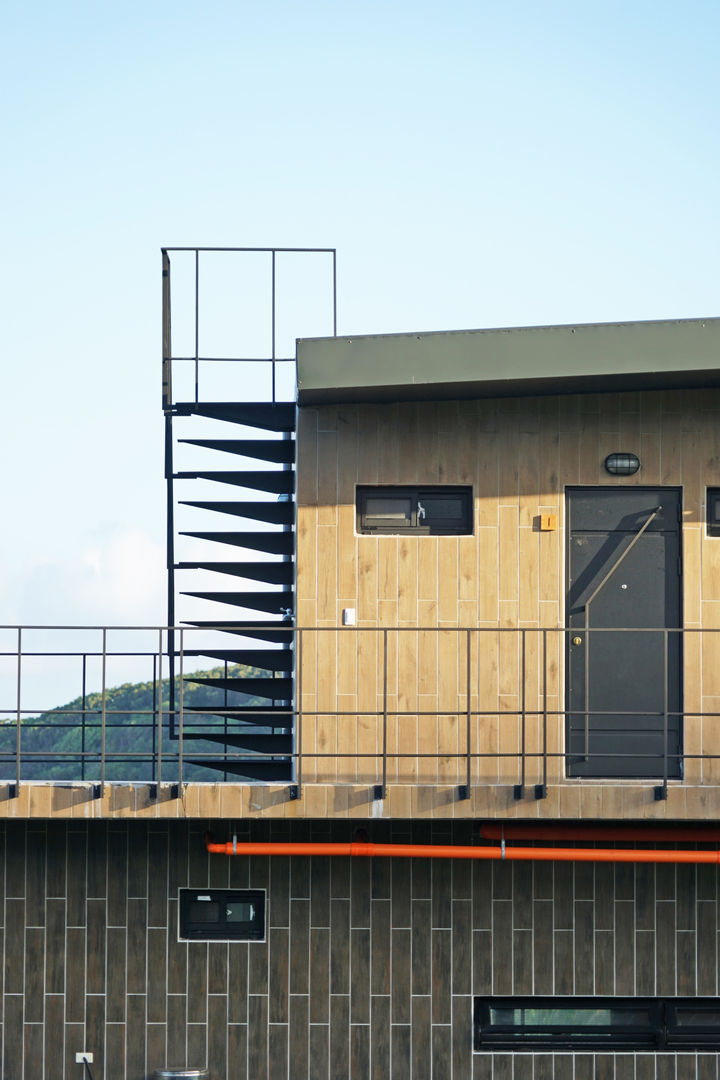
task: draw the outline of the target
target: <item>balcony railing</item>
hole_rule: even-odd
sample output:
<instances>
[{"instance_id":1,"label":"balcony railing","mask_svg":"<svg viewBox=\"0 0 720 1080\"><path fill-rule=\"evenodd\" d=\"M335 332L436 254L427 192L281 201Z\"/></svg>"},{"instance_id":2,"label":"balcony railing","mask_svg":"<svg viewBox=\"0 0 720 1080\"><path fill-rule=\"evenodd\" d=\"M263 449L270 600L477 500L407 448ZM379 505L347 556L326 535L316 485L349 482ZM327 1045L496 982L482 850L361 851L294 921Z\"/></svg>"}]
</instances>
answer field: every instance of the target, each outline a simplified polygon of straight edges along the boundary
<instances>
[{"instance_id":1,"label":"balcony railing","mask_svg":"<svg viewBox=\"0 0 720 1080\"><path fill-rule=\"evenodd\" d=\"M244 762L292 762L292 795L300 798L307 783L368 785L382 799L389 784L457 785L461 799L479 785L509 785L517 798L546 795L548 784L591 777L652 779L660 799L673 779L720 785L720 740L716 736L720 705L720 629L575 630L565 628L303 627L294 632L295 701L289 703L193 682L193 674L258 676L267 688L268 673L212 661L220 641L225 650L229 642L206 629L170 628L175 653L168 654L168 627L0 627L0 777L14 793L26 781L88 782L98 795L108 782L180 785L190 781L237 781ZM627 634L628 649L654 641L654 669L645 664L629 684L625 670L598 683L587 654L602 658L606 636ZM231 742L251 709L256 727L268 716L268 731L292 732L292 751L265 753L239 748ZM573 648L585 649L573 680L569 671ZM623 741L629 730L638 735L629 754ZM638 700L638 686L647 688L646 701Z\"/></svg>"}]
</instances>

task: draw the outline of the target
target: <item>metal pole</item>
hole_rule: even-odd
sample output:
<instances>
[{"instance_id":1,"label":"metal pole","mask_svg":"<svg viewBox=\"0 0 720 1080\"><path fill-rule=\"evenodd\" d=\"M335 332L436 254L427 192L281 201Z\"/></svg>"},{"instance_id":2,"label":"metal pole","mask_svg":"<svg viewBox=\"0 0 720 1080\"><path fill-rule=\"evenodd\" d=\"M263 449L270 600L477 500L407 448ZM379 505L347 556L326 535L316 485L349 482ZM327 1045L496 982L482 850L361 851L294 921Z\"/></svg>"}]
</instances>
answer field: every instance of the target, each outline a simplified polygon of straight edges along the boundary
<instances>
[{"instance_id":1,"label":"metal pole","mask_svg":"<svg viewBox=\"0 0 720 1080\"><path fill-rule=\"evenodd\" d=\"M333 266L332 270L333 274L333 336L337 336L337 257L336 250L333 248L332 255L332 260Z\"/></svg>"},{"instance_id":2,"label":"metal pole","mask_svg":"<svg viewBox=\"0 0 720 1080\"><path fill-rule=\"evenodd\" d=\"M275 362L276 350L276 253L273 248L271 255L271 350L272 394L272 402L274 403L276 399L276 366Z\"/></svg>"},{"instance_id":3,"label":"metal pole","mask_svg":"<svg viewBox=\"0 0 720 1080\"><path fill-rule=\"evenodd\" d=\"M172 366L171 323L171 292L170 261L167 251L163 249L162 254L162 402L164 412L172 408Z\"/></svg>"},{"instance_id":4,"label":"metal pole","mask_svg":"<svg viewBox=\"0 0 720 1080\"><path fill-rule=\"evenodd\" d=\"M542 703L543 712L542 715L542 783L535 786L535 798L542 798L547 797L547 760L548 756L547 749L547 629L543 629L542 634L542 656L543 678Z\"/></svg>"},{"instance_id":5,"label":"metal pole","mask_svg":"<svg viewBox=\"0 0 720 1080\"><path fill-rule=\"evenodd\" d=\"M81 779L85 781L85 764L86 742L86 664L87 654L83 653L82 660L82 718L81 741Z\"/></svg>"},{"instance_id":6,"label":"metal pole","mask_svg":"<svg viewBox=\"0 0 720 1080\"><path fill-rule=\"evenodd\" d=\"M102 796L104 788L105 774L106 730L106 710L107 706L106 697L106 673L107 651L107 629L103 627L102 634L102 683L101 728L101 774L99 795Z\"/></svg>"},{"instance_id":7,"label":"metal pole","mask_svg":"<svg viewBox=\"0 0 720 1080\"><path fill-rule=\"evenodd\" d=\"M297 708L296 713L297 717L296 754L296 783L291 790L291 797L298 799L302 797L302 748L303 726L303 707L302 702L303 686L302 653L303 631L299 628L297 635L296 669L297 673Z\"/></svg>"},{"instance_id":8,"label":"metal pole","mask_svg":"<svg viewBox=\"0 0 720 1080\"><path fill-rule=\"evenodd\" d=\"M383 630L383 710L382 717L383 721L382 736L382 781L380 785L375 785L374 790L374 795L375 799L382 799L386 798L387 782L387 681L388 666L387 662L388 646L388 632L385 627Z\"/></svg>"},{"instance_id":9,"label":"metal pole","mask_svg":"<svg viewBox=\"0 0 720 1080\"><path fill-rule=\"evenodd\" d=\"M13 794L18 795L20 790L21 768L21 671L22 645L22 629L18 626L17 635L17 691L16 714L16 775L15 790Z\"/></svg>"},{"instance_id":10,"label":"metal pole","mask_svg":"<svg viewBox=\"0 0 720 1080\"><path fill-rule=\"evenodd\" d=\"M521 633L521 747L520 751L521 767L520 783L515 785L513 790L514 798L519 799L523 798L525 785L526 773L526 679L526 630L522 628Z\"/></svg>"},{"instance_id":11,"label":"metal pole","mask_svg":"<svg viewBox=\"0 0 720 1080\"><path fill-rule=\"evenodd\" d=\"M174 674L175 638L174 634L175 618L175 590L174 521L173 456L173 444L172 413L167 413L165 420L165 467L166 489L166 562L168 590L167 599L167 608L169 675L169 717L170 737L174 737L175 717L175 697Z\"/></svg>"},{"instance_id":12,"label":"metal pole","mask_svg":"<svg viewBox=\"0 0 720 1080\"><path fill-rule=\"evenodd\" d=\"M663 671L664 675L663 684L663 781L661 786L655 788L655 797L657 801L667 800L668 778L668 666L668 649L669 645L668 632L666 628L663 632L664 655L663 660Z\"/></svg>"},{"instance_id":13,"label":"metal pole","mask_svg":"<svg viewBox=\"0 0 720 1080\"><path fill-rule=\"evenodd\" d=\"M162 645L162 629L159 630L158 653L158 681L159 685L158 700L157 723L158 727L157 738L157 771L156 775L158 788L160 787L162 775L162 736L163 714L163 688L162 665L163 650Z\"/></svg>"},{"instance_id":14,"label":"metal pole","mask_svg":"<svg viewBox=\"0 0 720 1080\"><path fill-rule=\"evenodd\" d=\"M195 253L195 403L198 404L199 400L199 252L196 248Z\"/></svg>"},{"instance_id":15,"label":"metal pole","mask_svg":"<svg viewBox=\"0 0 720 1080\"><path fill-rule=\"evenodd\" d=\"M461 799L469 799L471 795L471 631L468 627L466 631L466 780L465 785L460 787L459 795Z\"/></svg>"},{"instance_id":16,"label":"metal pole","mask_svg":"<svg viewBox=\"0 0 720 1080\"><path fill-rule=\"evenodd\" d=\"M179 704L178 727L179 748L178 751L178 794L183 781L183 732L184 710L184 680L183 676L184 668L184 627L179 629L180 642L179 657L180 670L179 668Z\"/></svg>"}]
</instances>

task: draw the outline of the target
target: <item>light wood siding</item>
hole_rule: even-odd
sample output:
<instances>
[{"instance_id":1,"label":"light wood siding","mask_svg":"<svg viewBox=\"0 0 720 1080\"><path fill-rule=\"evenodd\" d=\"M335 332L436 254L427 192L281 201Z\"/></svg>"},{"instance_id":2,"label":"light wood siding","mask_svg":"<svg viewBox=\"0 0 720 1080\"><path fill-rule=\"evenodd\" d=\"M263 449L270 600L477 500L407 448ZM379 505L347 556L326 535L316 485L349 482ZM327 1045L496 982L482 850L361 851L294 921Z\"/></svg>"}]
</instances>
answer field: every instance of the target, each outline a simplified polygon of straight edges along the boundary
<instances>
[{"instance_id":1,"label":"light wood siding","mask_svg":"<svg viewBox=\"0 0 720 1080\"><path fill-rule=\"evenodd\" d=\"M565 488L572 485L670 485L683 487L684 625L689 631L720 627L720 539L706 537L704 524L706 486L720 485L720 391L599 393L527 399L302 408L298 436L298 624L323 630L305 635L302 698L305 753L349 755L336 759L307 756L302 769L305 782L376 783L379 775L384 700L387 706L388 783L464 783L467 742L467 657L470 663L470 693L472 753L472 783L510 786L518 782L524 694L526 749L536 755L542 747L542 689L545 669L550 784L564 784L563 641L565 578ZM474 535L465 537L357 536L355 522L356 484L472 484L474 501ZM684 687L686 711L720 712L720 634L686 637ZM686 719L684 744L687 754L720 753L719 718L693 719ZM613 450L637 452L643 466L634 478L611 478L603 468L604 457ZM720 784L720 762L687 757L684 785ZM358 630L338 631L345 608L355 608ZM538 757L527 762L526 785L542 780ZM539 531L540 514L557 515L557 530ZM382 628L388 628L387 655L384 663ZM523 637L524 630L525 680L521 680Z\"/></svg>"}]
</instances>

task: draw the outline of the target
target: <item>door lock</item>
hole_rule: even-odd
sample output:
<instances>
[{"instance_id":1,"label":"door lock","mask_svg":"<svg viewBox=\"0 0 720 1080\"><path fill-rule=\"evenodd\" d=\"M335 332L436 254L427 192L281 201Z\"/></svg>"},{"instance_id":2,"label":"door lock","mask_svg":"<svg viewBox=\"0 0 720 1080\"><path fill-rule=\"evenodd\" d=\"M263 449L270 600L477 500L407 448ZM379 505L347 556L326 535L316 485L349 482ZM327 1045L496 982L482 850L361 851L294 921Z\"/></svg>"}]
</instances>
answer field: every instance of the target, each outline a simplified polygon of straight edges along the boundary
<instances>
[{"instance_id":1,"label":"door lock","mask_svg":"<svg viewBox=\"0 0 720 1080\"><path fill-rule=\"evenodd\" d=\"M582 638L579 636L575 636L572 640L573 645L578 646L582 645Z\"/></svg>"}]
</instances>

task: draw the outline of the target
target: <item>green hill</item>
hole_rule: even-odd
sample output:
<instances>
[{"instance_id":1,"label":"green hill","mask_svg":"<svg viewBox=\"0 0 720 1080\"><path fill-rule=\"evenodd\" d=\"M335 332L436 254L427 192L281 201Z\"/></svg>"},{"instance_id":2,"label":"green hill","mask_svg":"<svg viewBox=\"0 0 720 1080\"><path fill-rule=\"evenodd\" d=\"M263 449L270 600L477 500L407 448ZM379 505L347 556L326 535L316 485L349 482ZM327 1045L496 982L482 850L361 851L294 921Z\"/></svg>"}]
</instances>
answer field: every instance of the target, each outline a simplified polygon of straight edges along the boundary
<instances>
[{"instance_id":1,"label":"green hill","mask_svg":"<svg viewBox=\"0 0 720 1080\"><path fill-rule=\"evenodd\" d=\"M97 780L100 775L102 697L101 693L88 693L85 700L85 713L81 697L36 716L23 718L21 725L21 778L28 780ZM145 682L124 684L107 690L105 737L106 759L105 777L109 780L143 781L153 779L153 758L157 753L157 724L158 696L162 693L163 730L162 739L163 778L169 781L176 775L178 742L170 739L169 718L169 679L161 683ZM183 708L203 706L234 707L268 704L266 700L193 683L192 678L225 676L225 668L217 667L186 675L183 690ZM16 729L15 719L0 724L0 777L15 779ZM220 715L206 714L200 719L185 717L185 732L201 730L222 732L233 724ZM184 755L189 756L194 752L210 753L223 749L221 744L194 739L184 744ZM189 763L183 769L184 779L217 779L218 774ZM231 665L226 675L237 677L267 674L245 665ZM177 709L180 682L176 679L175 696ZM81 754L85 752L84 770Z\"/></svg>"}]
</instances>

